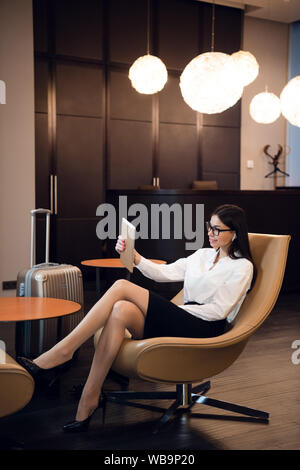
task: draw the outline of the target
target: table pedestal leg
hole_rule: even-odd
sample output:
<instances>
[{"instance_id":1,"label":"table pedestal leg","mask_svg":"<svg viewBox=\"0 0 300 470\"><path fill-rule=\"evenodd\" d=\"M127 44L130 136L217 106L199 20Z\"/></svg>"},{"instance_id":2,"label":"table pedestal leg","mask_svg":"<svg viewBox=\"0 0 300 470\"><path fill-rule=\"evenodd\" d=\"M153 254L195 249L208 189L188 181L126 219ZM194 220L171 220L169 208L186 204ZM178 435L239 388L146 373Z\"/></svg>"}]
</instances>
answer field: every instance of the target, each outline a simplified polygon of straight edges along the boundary
<instances>
[{"instance_id":1,"label":"table pedestal leg","mask_svg":"<svg viewBox=\"0 0 300 470\"><path fill-rule=\"evenodd\" d=\"M62 317L59 317L57 320L57 343L61 341L62 337Z\"/></svg>"},{"instance_id":2,"label":"table pedestal leg","mask_svg":"<svg viewBox=\"0 0 300 470\"><path fill-rule=\"evenodd\" d=\"M44 320L39 320L39 355L41 355L43 351L44 340L44 336L45 322Z\"/></svg>"},{"instance_id":3,"label":"table pedestal leg","mask_svg":"<svg viewBox=\"0 0 300 470\"><path fill-rule=\"evenodd\" d=\"M103 287L101 282L100 269L99 267L96 267L96 292L98 297L100 298L102 294L101 289ZM125 279L130 281L131 277L131 272L126 269ZM105 283L104 281L104 285L105 287Z\"/></svg>"},{"instance_id":4,"label":"table pedestal leg","mask_svg":"<svg viewBox=\"0 0 300 470\"><path fill-rule=\"evenodd\" d=\"M24 356L30 358L31 352L30 354L31 344L31 322L29 321L18 321L16 323L15 346L15 351L16 357L20 356Z\"/></svg>"},{"instance_id":5,"label":"table pedestal leg","mask_svg":"<svg viewBox=\"0 0 300 470\"><path fill-rule=\"evenodd\" d=\"M101 293L100 288L100 268L97 268L96 266L96 291L99 298L100 298Z\"/></svg>"}]
</instances>

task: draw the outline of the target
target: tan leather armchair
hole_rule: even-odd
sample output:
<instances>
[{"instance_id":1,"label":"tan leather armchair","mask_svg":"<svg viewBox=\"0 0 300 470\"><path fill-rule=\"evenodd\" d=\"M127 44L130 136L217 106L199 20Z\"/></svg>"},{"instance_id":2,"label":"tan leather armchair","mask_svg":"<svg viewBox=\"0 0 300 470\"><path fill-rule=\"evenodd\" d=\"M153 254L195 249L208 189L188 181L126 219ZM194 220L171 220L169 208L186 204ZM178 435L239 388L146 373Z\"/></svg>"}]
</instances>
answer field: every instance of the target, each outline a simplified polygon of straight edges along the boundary
<instances>
[{"instance_id":1,"label":"tan leather armchair","mask_svg":"<svg viewBox=\"0 0 300 470\"><path fill-rule=\"evenodd\" d=\"M11 357L8 354L1 352L1 357L4 356L4 361L2 360L0 364L0 418L14 413L25 407L31 399L33 394L35 385L33 379L29 373Z\"/></svg>"},{"instance_id":2,"label":"tan leather armchair","mask_svg":"<svg viewBox=\"0 0 300 470\"><path fill-rule=\"evenodd\" d=\"M242 414L257 419L267 421L269 417L268 413L206 397L204 394L211 388L209 380L193 388L192 384L214 376L228 368L239 356L244 349L249 339L262 324L270 313L276 302L281 288L284 275L290 239L290 235L278 235L256 234L250 233L249 238L252 253L258 271L256 282L252 290L248 293L232 327L222 335L214 338L201 339L168 337L134 340L125 337L117 357L113 365L113 370L119 374L131 378L137 378L151 382L161 382L176 385L176 392L141 392L119 391L106 393L107 400L135 406L129 399L170 399L175 398L175 402L167 409L158 408L146 405L136 404L136 406L154 410L164 412L158 424L158 429L160 425L168 421L181 406L181 411L189 411L194 404L204 404ZM183 290L171 300L176 304L183 303ZM99 335L99 331L95 337L95 345Z\"/></svg>"}]
</instances>

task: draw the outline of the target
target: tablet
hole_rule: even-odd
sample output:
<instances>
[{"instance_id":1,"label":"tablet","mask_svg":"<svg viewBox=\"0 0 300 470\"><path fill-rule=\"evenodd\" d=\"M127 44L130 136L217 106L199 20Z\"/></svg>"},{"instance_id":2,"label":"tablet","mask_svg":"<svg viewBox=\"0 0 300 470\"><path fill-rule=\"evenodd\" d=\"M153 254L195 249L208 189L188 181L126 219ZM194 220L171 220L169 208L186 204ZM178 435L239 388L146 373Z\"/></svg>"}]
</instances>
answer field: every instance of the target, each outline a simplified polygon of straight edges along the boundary
<instances>
[{"instance_id":1,"label":"tablet","mask_svg":"<svg viewBox=\"0 0 300 470\"><path fill-rule=\"evenodd\" d=\"M124 218L122 218L121 236L126 242L126 247L124 251L120 253L120 261L132 274L134 265L134 253L135 239L136 229L134 225L129 222Z\"/></svg>"}]
</instances>

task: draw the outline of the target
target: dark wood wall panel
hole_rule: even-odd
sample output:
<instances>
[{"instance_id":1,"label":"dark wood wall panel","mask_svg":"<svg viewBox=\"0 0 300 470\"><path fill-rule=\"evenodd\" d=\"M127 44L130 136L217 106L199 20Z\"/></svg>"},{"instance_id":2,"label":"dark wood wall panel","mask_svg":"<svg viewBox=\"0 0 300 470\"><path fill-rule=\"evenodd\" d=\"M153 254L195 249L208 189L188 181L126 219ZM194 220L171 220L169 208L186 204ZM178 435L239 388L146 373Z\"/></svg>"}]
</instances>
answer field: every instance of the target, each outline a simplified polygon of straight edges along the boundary
<instances>
[{"instance_id":1,"label":"dark wood wall panel","mask_svg":"<svg viewBox=\"0 0 300 470\"><path fill-rule=\"evenodd\" d=\"M33 16L34 38L34 45L35 51L46 53L48 50L48 23L49 19L48 15L49 11L48 6L48 0L33 0L34 15Z\"/></svg>"},{"instance_id":2,"label":"dark wood wall panel","mask_svg":"<svg viewBox=\"0 0 300 470\"><path fill-rule=\"evenodd\" d=\"M50 192L50 170L51 166L50 159L48 137L48 114L35 113L35 153L36 157L35 160L36 174L39 178L39 181L36 181L36 199L39 203L39 207L46 208L50 208L50 198L49 200Z\"/></svg>"},{"instance_id":3,"label":"dark wood wall panel","mask_svg":"<svg viewBox=\"0 0 300 470\"><path fill-rule=\"evenodd\" d=\"M35 112L41 112L48 113L48 86L49 66L48 61L42 59L36 61L35 70Z\"/></svg>"},{"instance_id":4,"label":"dark wood wall panel","mask_svg":"<svg viewBox=\"0 0 300 470\"><path fill-rule=\"evenodd\" d=\"M175 124L160 124L160 155L159 166L160 184L161 188L169 189L174 188L189 187L197 174L197 137L196 126Z\"/></svg>"},{"instance_id":5,"label":"dark wood wall panel","mask_svg":"<svg viewBox=\"0 0 300 470\"><path fill-rule=\"evenodd\" d=\"M59 54L99 60L103 58L103 9L101 0L90 0L86 1L78 0L55 0L55 23L56 53Z\"/></svg>"},{"instance_id":6,"label":"dark wood wall panel","mask_svg":"<svg viewBox=\"0 0 300 470\"><path fill-rule=\"evenodd\" d=\"M179 81L180 81L178 76L173 76L169 74L168 80L163 90L159 94L159 116L160 122L179 123L196 124L196 114L184 101L181 94L179 86Z\"/></svg>"},{"instance_id":7,"label":"dark wood wall panel","mask_svg":"<svg viewBox=\"0 0 300 470\"><path fill-rule=\"evenodd\" d=\"M139 94L133 88L127 74L120 71L111 71L110 76L110 118L142 120L143 121L152 121L152 96Z\"/></svg>"},{"instance_id":8,"label":"dark wood wall panel","mask_svg":"<svg viewBox=\"0 0 300 470\"><path fill-rule=\"evenodd\" d=\"M158 52L159 56L164 62L168 69L182 70L190 60L201 53L199 47L199 4L196 2L189 2L182 0L163 0L158 3Z\"/></svg>"},{"instance_id":9,"label":"dark wood wall panel","mask_svg":"<svg viewBox=\"0 0 300 470\"><path fill-rule=\"evenodd\" d=\"M238 172L239 166L240 131L239 128L211 127L204 127L202 134L202 165L203 172L232 172L230 173Z\"/></svg>"},{"instance_id":10,"label":"dark wood wall panel","mask_svg":"<svg viewBox=\"0 0 300 470\"><path fill-rule=\"evenodd\" d=\"M80 117L58 116L57 127L57 163L58 185L58 212L60 217L94 217L96 213L96 209L103 199L103 120Z\"/></svg>"},{"instance_id":11,"label":"dark wood wall panel","mask_svg":"<svg viewBox=\"0 0 300 470\"><path fill-rule=\"evenodd\" d=\"M88 219L69 220L61 219L57 221L57 250L58 254L57 258L57 262L62 263L68 263L78 265L83 272L85 268L81 265L81 261L94 258L100 258L103 256L102 247L102 241L97 238L96 231L97 219L86 220ZM84 277L91 275L95 278L95 273L93 268L86 268L86 273L84 273Z\"/></svg>"},{"instance_id":12,"label":"dark wood wall panel","mask_svg":"<svg viewBox=\"0 0 300 470\"><path fill-rule=\"evenodd\" d=\"M109 172L110 176L109 183L109 188L130 188L134 189L141 185L151 184L153 171L152 166L152 129L150 123L142 122L112 120L110 127L110 149L111 147Z\"/></svg>"},{"instance_id":13,"label":"dark wood wall panel","mask_svg":"<svg viewBox=\"0 0 300 470\"><path fill-rule=\"evenodd\" d=\"M240 177L239 173L213 172L203 172L203 180L213 180L217 181L218 187L221 190L229 190L234 187L239 187L240 185Z\"/></svg>"},{"instance_id":14,"label":"dark wood wall panel","mask_svg":"<svg viewBox=\"0 0 300 470\"><path fill-rule=\"evenodd\" d=\"M130 0L130 2L122 0L109 0L109 39L110 61L130 64L140 56L147 54L147 0Z\"/></svg>"},{"instance_id":15,"label":"dark wood wall panel","mask_svg":"<svg viewBox=\"0 0 300 470\"><path fill-rule=\"evenodd\" d=\"M57 63L56 71L57 103L57 113L62 114L81 115L99 117L103 115L103 71L97 66L83 64L65 63Z\"/></svg>"},{"instance_id":16,"label":"dark wood wall panel","mask_svg":"<svg viewBox=\"0 0 300 470\"><path fill-rule=\"evenodd\" d=\"M215 126L232 127L236 127L240 128L241 122L241 104L240 99L234 106L221 113L213 114L203 114L202 116L203 122L202 120L204 126Z\"/></svg>"}]
</instances>

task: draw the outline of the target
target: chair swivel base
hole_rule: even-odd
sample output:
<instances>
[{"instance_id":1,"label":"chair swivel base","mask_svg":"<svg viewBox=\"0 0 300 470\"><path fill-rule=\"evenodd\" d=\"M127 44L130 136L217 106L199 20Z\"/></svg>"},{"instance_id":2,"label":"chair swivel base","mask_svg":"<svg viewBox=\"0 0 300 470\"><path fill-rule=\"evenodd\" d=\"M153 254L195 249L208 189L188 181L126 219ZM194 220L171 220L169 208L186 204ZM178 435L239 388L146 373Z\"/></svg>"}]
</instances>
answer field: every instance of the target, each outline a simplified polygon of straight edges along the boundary
<instances>
[{"instance_id":1,"label":"chair swivel base","mask_svg":"<svg viewBox=\"0 0 300 470\"><path fill-rule=\"evenodd\" d=\"M203 395L211 388L210 380L192 388L192 384L176 384L176 392L142 392L120 391L105 391L105 397L108 402L112 402L143 409L163 413L154 430L154 433L157 433L163 425L171 421L177 414L188 413L190 417L203 418L243 420L268 423L269 413L262 411L210 398ZM226 415L215 415L199 414L189 413L195 404L203 404L220 409L237 413L247 416L249 418L239 417L234 417ZM130 401L135 400L165 400L176 399L169 408L163 408L146 404L143 404Z\"/></svg>"}]
</instances>

